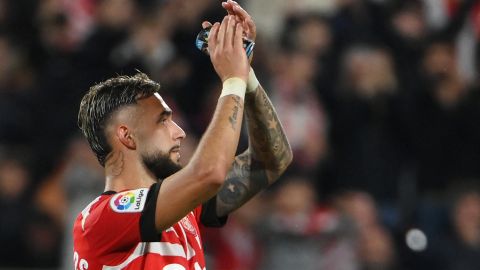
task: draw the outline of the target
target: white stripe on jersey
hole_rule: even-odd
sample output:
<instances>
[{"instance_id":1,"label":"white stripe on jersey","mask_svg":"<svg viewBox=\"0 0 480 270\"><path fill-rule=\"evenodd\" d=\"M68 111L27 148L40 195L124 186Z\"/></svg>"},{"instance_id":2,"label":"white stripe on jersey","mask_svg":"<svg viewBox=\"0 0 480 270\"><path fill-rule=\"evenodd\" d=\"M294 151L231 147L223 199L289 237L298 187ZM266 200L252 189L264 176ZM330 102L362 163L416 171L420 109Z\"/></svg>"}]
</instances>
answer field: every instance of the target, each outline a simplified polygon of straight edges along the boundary
<instances>
[{"instance_id":1,"label":"white stripe on jersey","mask_svg":"<svg viewBox=\"0 0 480 270\"><path fill-rule=\"evenodd\" d=\"M98 202L101 197L102 196L99 196L89 204L87 206L81 213L82 214L82 218L81 222L82 230L85 231L85 225L86 219L90 214L90 208L97 202Z\"/></svg>"},{"instance_id":2,"label":"white stripe on jersey","mask_svg":"<svg viewBox=\"0 0 480 270\"><path fill-rule=\"evenodd\" d=\"M140 242L137 246L131 255L122 263L116 266L103 266L102 270L115 270L122 269L139 257L143 256L148 253L153 253L158 254L162 256L177 256L187 258L184 248L179 244L175 244L164 242Z\"/></svg>"},{"instance_id":3,"label":"white stripe on jersey","mask_svg":"<svg viewBox=\"0 0 480 270\"><path fill-rule=\"evenodd\" d=\"M186 253L187 257L187 260L189 260L196 255L195 251L188 242L188 240L185 231L183 227L183 225L181 225L179 226L181 230L184 237L184 240L187 245Z\"/></svg>"}]
</instances>

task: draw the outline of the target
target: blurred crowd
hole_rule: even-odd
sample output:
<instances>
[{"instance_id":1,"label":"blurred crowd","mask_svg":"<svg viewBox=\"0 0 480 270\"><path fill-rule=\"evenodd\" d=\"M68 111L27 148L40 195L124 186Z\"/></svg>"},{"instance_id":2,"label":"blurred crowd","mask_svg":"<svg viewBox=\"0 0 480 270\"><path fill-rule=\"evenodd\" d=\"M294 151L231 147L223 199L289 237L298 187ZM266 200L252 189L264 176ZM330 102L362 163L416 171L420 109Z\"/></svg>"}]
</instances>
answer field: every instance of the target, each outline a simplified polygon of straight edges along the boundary
<instances>
[{"instance_id":1,"label":"blurred crowd","mask_svg":"<svg viewBox=\"0 0 480 270\"><path fill-rule=\"evenodd\" d=\"M245 0L240 2L254 18L258 29L253 65L259 79L273 101L294 151L294 160L286 175L271 188L231 215L226 228L205 230L206 258L211 270L300 269L357 270L434 269L457 270L480 269L480 79L480 0ZM196 49L194 41L203 20L218 21L226 14L217 0L0 0L0 207L3 212L0 219L0 267L72 269L71 230L75 216L93 199L103 191L103 172L77 128L76 119L80 99L92 84L118 74L132 74L141 71L162 84L162 95L175 112L174 118L188 135L182 145L182 160L187 163L209 121L221 86L208 57ZM239 151L246 147L247 140L244 133Z\"/></svg>"}]
</instances>

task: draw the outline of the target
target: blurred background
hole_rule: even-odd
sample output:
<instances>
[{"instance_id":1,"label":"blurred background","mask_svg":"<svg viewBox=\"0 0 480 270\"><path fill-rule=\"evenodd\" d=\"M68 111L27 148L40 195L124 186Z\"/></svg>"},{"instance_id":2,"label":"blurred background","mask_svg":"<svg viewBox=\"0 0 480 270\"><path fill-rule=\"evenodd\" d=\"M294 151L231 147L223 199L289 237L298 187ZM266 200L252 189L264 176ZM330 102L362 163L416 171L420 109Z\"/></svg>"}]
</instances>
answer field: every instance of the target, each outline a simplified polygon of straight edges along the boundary
<instances>
[{"instance_id":1,"label":"blurred background","mask_svg":"<svg viewBox=\"0 0 480 270\"><path fill-rule=\"evenodd\" d=\"M228 225L222 230L208 229L205 234L206 256L210 270L303 269L331 270L434 269L459 270L480 269L480 88L478 73L480 66L480 0L246 0L240 2L255 19L258 30L253 66L260 81L274 102L294 151L294 161L284 177L270 189L230 216ZM161 83L163 96L175 112L174 118L188 133L182 149L183 162L187 162L209 121L221 86L208 58L195 48L194 41L203 20L218 21L225 15L218 0L0 0L0 210L0 269L73 269L71 233L74 217L93 199L103 191L103 172L75 124L80 99L92 84L118 74L133 74L139 69ZM245 133L239 150L247 146Z\"/></svg>"}]
</instances>

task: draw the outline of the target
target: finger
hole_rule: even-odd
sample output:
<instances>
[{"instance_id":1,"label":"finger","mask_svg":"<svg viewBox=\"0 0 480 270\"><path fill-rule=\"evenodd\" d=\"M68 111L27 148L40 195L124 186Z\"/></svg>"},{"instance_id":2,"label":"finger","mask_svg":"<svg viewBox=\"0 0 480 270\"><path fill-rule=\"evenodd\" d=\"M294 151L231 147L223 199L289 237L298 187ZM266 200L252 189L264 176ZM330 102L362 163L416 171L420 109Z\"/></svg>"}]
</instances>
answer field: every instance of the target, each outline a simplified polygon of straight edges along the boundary
<instances>
[{"instance_id":1,"label":"finger","mask_svg":"<svg viewBox=\"0 0 480 270\"><path fill-rule=\"evenodd\" d=\"M209 53L213 52L216 48L218 43L218 32L220 24L218 22L213 25L211 30L210 31L208 39L208 47Z\"/></svg>"},{"instance_id":2,"label":"finger","mask_svg":"<svg viewBox=\"0 0 480 270\"><path fill-rule=\"evenodd\" d=\"M212 24L210 22L206 21L205 21L203 22L202 23L202 28L204 29L210 27L212 27Z\"/></svg>"},{"instance_id":3,"label":"finger","mask_svg":"<svg viewBox=\"0 0 480 270\"><path fill-rule=\"evenodd\" d=\"M236 2L230 0L226 0L228 1L222 3L222 6L224 6L225 10L226 8L229 15L235 15L235 21L236 19L237 23L241 23L243 19L235 14L233 8Z\"/></svg>"},{"instance_id":4,"label":"finger","mask_svg":"<svg viewBox=\"0 0 480 270\"><path fill-rule=\"evenodd\" d=\"M255 41L256 37L256 28L255 24L252 19L247 19L247 20L243 22L243 26L245 30L246 28L246 37L251 40Z\"/></svg>"},{"instance_id":5,"label":"finger","mask_svg":"<svg viewBox=\"0 0 480 270\"><path fill-rule=\"evenodd\" d=\"M246 21L246 23L248 27L248 28L251 32L256 33L256 26L254 22L250 16Z\"/></svg>"},{"instance_id":6,"label":"finger","mask_svg":"<svg viewBox=\"0 0 480 270\"><path fill-rule=\"evenodd\" d=\"M222 7L226 10L229 15L234 15L233 6L234 5L230 2L222 2Z\"/></svg>"},{"instance_id":7,"label":"finger","mask_svg":"<svg viewBox=\"0 0 480 270\"><path fill-rule=\"evenodd\" d=\"M225 16L219 28L218 33L217 39L218 43L218 47L219 45L222 49L224 46L224 42L226 30L228 22L228 17L230 16Z\"/></svg>"},{"instance_id":8,"label":"finger","mask_svg":"<svg viewBox=\"0 0 480 270\"><path fill-rule=\"evenodd\" d=\"M233 41L235 33L235 28L236 22L234 18L235 17L231 15L227 17L229 18L228 19L226 32L225 41L225 46L228 46L233 47L233 45L234 41Z\"/></svg>"},{"instance_id":9,"label":"finger","mask_svg":"<svg viewBox=\"0 0 480 270\"><path fill-rule=\"evenodd\" d=\"M236 24L235 34L233 42L234 42L233 44L234 48L238 48L239 47L243 49L243 28L242 24Z\"/></svg>"},{"instance_id":10,"label":"finger","mask_svg":"<svg viewBox=\"0 0 480 270\"><path fill-rule=\"evenodd\" d=\"M251 18L251 16L237 3L233 1L232 0L233 4L233 12L243 20L245 20Z\"/></svg>"}]
</instances>

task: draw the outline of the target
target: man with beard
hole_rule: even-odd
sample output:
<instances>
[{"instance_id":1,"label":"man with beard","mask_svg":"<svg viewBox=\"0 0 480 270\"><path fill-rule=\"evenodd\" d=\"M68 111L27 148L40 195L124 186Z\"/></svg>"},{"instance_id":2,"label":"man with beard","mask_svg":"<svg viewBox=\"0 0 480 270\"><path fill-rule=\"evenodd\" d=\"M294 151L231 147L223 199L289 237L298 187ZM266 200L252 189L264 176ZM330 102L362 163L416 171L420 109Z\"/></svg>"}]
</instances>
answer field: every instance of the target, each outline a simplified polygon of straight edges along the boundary
<instances>
[{"instance_id":1,"label":"man with beard","mask_svg":"<svg viewBox=\"0 0 480 270\"><path fill-rule=\"evenodd\" d=\"M277 179L291 162L292 156L290 147L274 109L265 92L256 79L242 45L243 35L251 39L255 38L255 26L249 15L235 2L227 1L222 4L229 14L222 22L214 24L209 35L209 52L212 64L224 84L213 117L190 162L183 168L179 165L181 140L187 135L172 119L172 111L159 95L160 86L143 74L116 77L93 86L82 100L79 113L79 125L89 142L101 165L105 167L106 181L105 191L80 213L74 225L74 269L188 269L201 270L206 268L199 231L199 222L205 226L220 226L225 223L227 215ZM239 139L244 108L248 126L249 148L234 158ZM210 23L204 21L203 27L209 27Z\"/></svg>"}]
</instances>

